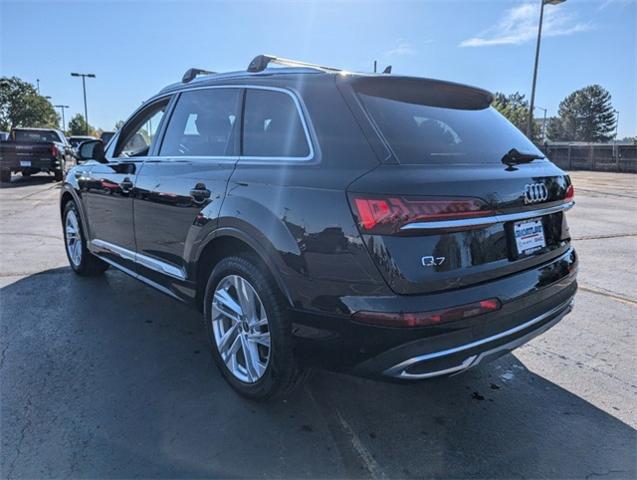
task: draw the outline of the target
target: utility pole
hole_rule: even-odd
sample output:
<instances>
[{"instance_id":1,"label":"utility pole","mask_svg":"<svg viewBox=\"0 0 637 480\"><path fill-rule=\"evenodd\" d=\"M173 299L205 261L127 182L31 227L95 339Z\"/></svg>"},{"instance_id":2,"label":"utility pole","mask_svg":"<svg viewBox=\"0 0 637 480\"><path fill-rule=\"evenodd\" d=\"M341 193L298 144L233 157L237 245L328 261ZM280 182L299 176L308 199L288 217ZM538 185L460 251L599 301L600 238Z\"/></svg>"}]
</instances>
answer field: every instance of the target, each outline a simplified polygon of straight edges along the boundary
<instances>
[{"instance_id":1,"label":"utility pole","mask_svg":"<svg viewBox=\"0 0 637 480\"><path fill-rule=\"evenodd\" d=\"M65 109L70 107L67 105L54 105L55 108L60 108L61 113L62 125L62 129L65 133L66 130L65 115Z\"/></svg>"},{"instance_id":2,"label":"utility pole","mask_svg":"<svg viewBox=\"0 0 637 480\"><path fill-rule=\"evenodd\" d=\"M40 79L38 78L36 79L37 89L37 93L40 94Z\"/></svg>"},{"instance_id":3,"label":"utility pole","mask_svg":"<svg viewBox=\"0 0 637 480\"><path fill-rule=\"evenodd\" d=\"M71 73L71 76L78 77L82 78L83 91L84 105L84 111L85 113L84 117L86 124L86 135L90 134L89 133L89 129L88 112L87 108L86 89L85 80L88 76L88 78L96 78L95 74L89 73L83 74L85 73Z\"/></svg>"},{"instance_id":4,"label":"utility pole","mask_svg":"<svg viewBox=\"0 0 637 480\"><path fill-rule=\"evenodd\" d=\"M376 73L377 73L377 62L378 61L374 60L373 67L373 72Z\"/></svg>"},{"instance_id":5,"label":"utility pole","mask_svg":"<svg viewBox=\"0 0 637 480\"><path fill-rule=\"evenodd\" d=\"M556 5L564 2L567 0L540 0L541 4L540 15L536 47L534 69L531 93L530 104L527 125L527 135L532 141L533 137L533 116L535 97L536 84L537 78L539 58L541 38L543 20L544 4Z\"/></svg>"}]
</instances>

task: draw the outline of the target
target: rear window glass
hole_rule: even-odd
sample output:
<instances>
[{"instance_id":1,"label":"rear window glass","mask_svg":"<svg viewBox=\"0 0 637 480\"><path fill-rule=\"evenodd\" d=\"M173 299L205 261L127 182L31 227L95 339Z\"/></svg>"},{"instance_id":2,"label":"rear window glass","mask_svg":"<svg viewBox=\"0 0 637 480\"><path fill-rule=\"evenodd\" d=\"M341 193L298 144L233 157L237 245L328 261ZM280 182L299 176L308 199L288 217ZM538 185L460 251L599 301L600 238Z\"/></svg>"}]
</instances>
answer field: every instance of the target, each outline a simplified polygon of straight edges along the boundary
<instances>
[{"instance_id":1,"label":"rear window glass","mask_svg":"<svg viewBox=\"0 0 637 480\"><path fill-rule=\"evenodd\" d=\"M246 93L243 139L243 155L256 157L304 158L309 156L310 151L300 115L292 97L285 93L266 90L248 89Z\"/></svg>"},{"instance_id":2,"label":"rear window glass","mask_svg":"<svg viewBox=\"0 0 637 480\"><path fill-rule=\"evenodd\" d=\"M32 142L36 143L53 142L60 142L60 139L57 133L49 131L29 130L14 130L14 137L15 141L22 142Z\"/></svg>"},{"instance_id":3,"label":"rear window glass","mask_svg":"<svg viewBox=\"0 0 637 480\"><path fill-rule=\"evenodd\" d=\"M476 109L446 108L442 106L432 106L426 103L419 103L412 91L408 99L402 101L393 89L391 99L386 96L358 93L361 102L401 163L408 164L447 163L500 163L503 156L513 148L525 153L541 154L532 142L521 132L492 107Z\"/></svg>"}]
</instances>

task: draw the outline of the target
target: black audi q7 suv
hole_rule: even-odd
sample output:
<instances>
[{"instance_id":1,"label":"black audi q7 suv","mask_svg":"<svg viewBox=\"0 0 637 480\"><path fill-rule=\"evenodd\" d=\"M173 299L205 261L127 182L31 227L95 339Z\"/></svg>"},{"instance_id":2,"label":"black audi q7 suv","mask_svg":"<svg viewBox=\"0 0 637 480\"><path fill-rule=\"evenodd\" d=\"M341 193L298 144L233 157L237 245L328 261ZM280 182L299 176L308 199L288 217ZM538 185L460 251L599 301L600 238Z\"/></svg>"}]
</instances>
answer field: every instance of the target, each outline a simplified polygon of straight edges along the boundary
<instances>
[{"instance_id":1,"label":"black audi q7 suv","mask_svg":"<svg viewBox=\"0 0 637 480\"><path fill-rule=\"evenodd\" d=\"M299 382L308 368L315 366L371 377L409 381L457 373L504 354L553 326L571 310L576 287L577 260L564 213L574 204L572 181L490 105L493 96L485 90L443 81L386 74L359 74L266 56L257 56L246 71L221 74L191 69L180 83L165 88L136 111L105 149L100 141L85 141L79 148L83 163L69 171L63 186L60 205L67 252L72 270L81 275L101 274L110 265L179 300L202 310L214 360L231 386L247 397L264 398L284 393Z\"/></svg>"}]
</instances>

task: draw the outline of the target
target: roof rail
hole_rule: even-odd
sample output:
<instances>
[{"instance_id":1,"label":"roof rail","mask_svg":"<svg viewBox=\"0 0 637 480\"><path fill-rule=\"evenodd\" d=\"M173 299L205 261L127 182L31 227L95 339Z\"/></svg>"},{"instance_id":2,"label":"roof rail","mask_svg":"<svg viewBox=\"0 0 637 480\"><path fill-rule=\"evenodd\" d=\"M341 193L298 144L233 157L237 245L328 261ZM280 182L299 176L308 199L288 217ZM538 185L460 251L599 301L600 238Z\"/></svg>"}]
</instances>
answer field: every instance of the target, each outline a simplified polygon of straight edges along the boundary
<instances>
[{"instance_id":1,"label":"roof rail","mask_svg":"<svg viewBox=\"0 0 637 480\"><path fill-rule=\"evenodd\" d=\"M250 63L247 69L248 72L260 72L266 69L269 64L273 63L285 66L294 67L305 67L337 72L342 70L334 67L323 66L305 62L268 55L257 55Z\"/></svg>"},{"instance_id":2,"label":"roof rail","mask_svg":"<svg viewBox=\"0 0 637 480\"><path fill-rule=\"evenodd\" d=\"M189 68L184 74L182 78L182 83L188 83L194 79L199 75L208 75L217 73L215 72L214 72L202 69L194 68Z\"/></svg>"}]
</instances>

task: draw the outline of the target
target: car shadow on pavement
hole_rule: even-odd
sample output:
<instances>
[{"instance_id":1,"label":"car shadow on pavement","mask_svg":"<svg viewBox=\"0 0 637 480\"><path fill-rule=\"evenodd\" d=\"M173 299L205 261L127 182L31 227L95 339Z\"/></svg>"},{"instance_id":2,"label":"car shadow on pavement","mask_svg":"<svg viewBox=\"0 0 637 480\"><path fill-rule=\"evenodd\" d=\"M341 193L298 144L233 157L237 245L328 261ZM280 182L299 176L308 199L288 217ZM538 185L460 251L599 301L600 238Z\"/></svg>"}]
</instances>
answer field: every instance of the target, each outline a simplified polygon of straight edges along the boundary
<instances>
[{"instance_id":1,"label":"car shadow on pavement","mask_svg":"<svg viewBox=\"0 0 637 480\"><path fill-rule=\"evenodd\" d=\"M0 183L0 189L20 188L21 187L39 185L51 184L56 183L54 177L51 175L45 174L40 175L34 175L28 176L16 175L12 175L10 183Z\"/></svg>"},{"instance_id":2,"label":"car shadow on pavement","mask_svg":"<svg viewBox=\"0 0 637 480\"><path fill-rule=\"evenodd\" d=\"M227 386L211 361L200 314L112 269L100 278L81 278L65 267L22 278L0 289L1 478L38 477L190 477L397 478L428 477L451 478L582 477L635 478L636 430L588 402L525 368L513 354L457 377L407 385L378 382L316 371L303 388L286 398L268 403L255 403L239 397Z\"/></svg>"}]
</instances>

